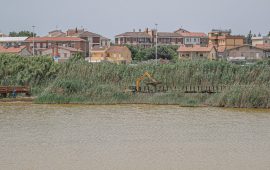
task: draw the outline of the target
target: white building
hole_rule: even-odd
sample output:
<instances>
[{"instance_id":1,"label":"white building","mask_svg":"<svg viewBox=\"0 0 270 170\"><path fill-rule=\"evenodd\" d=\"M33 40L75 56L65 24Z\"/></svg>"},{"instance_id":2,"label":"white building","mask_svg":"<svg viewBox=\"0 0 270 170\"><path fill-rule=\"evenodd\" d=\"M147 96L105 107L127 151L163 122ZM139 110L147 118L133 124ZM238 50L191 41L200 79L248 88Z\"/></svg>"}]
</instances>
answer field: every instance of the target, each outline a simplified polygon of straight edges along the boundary
<instances>
[{"instance_id":1,"label":"white building","mask_svg":"<svg viewBox=\"0 0 270 170\"><path fill-rule=\"evenodd\" d=\"M4 46L9 47L18 46L25 45L25 40L29 37L0 37L0 46Z\"/></svg>"},{"instance_id":2,"label":"white building","mask_svg":"<svg viewBox=\"0 0 270 170\"><path fill-rule=\"evenodd\" d=\"M252 40L252 44L253 46L257 46L259 43L259 45L270 44L270 37L268 36L262 36L260 37L253 37Z\"/></svg>"}]
</instances>

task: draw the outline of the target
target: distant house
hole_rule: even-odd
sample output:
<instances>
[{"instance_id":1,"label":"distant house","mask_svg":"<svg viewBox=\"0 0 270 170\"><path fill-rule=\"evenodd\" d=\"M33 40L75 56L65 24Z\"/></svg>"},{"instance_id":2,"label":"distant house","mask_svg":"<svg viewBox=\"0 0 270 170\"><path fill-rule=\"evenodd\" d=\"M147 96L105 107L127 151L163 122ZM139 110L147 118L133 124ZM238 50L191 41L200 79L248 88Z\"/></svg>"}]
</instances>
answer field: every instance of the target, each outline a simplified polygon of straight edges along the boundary
<instances>
[{"instance_id":1,"label":"distant house","mask_svg":"<svg viewBox=\"0 0 270 170\"><path fill-rule=\"evenodd\" d=\"M83 51L84 53L87 52L88 46L85 40L77 37L33 37L26 39L26 45L31 52L33 48L33 43L34 41L35 50L35 54L40 55L42 55L41 54L43 50L52 48L53 46L64 47L70 47L79 50Z\"/></svg>"},{"instance_id":2,"label":"distant house","mask_svg":"<svg viewBox=\"0 0 270 170\"><path fill-rule=\"evenodd\" d=\"M183 44L187 46L190 45L196 45L207 46L208 44L208 38L206 34L205 33L197 32L183 32L179 34L183 37Z\"/></svg>"},{"instance_id":3,"label":"distant house","mask_svg":"<svg viewBox=\"0 0 270 170\"><path fill-rule=\"evenodd\" d=\"M25 45L25 40L29 37L0 37L0 46L4 46L8 47L19 46Z\"/></svg>"},{"instance_id":4,"label":"distant house","mask_svg":"<svg viewBox=\"0 0 270 170\"><path fill-rule=\"evenodd\" d=\"M262 45L266 44L270 45L270 36L261 36L259 37L252 37L252 45L254 46L258 45Z\"/></svg>"},{"instance_id":5,"label":"distant house","mask_svg":"<svg viewBox=\"0 0 270 170\"><path fill-rule=\"evenodd\" d=\"M90 49L94 47L109 47L110 45L110 39L103 36L99 34L84 30L85 29L80 29L74 28L76 29L68 29L66 34L68 38L69 37L78 37L83 39L87 41L89 44Z\"/></svg>"},{"instance_id":6,"label":"distant house","mask_svg":"<svg viewBox=\"0 0 270 170\"><path fill-rule=\"evenodd\" d=\"M67 35L63 32L61 31L63 30L53 30L52 32L51 30L47 36L48 37L64 37Z\"/></svg>"},{"instance_id":7,"label":"distant house","mask_svg":"<svg viewBox=\"0 0 270 170\"><path fill-rule=\"evenodd\" d=\"M110 62L120 64L120 63L127 64L131 63L132 59L131 54L131 52L127 47L123 46L110 46L112 47L104 48L93 48L91 51L91 56L88 58L86 59L90 62Z\"/></svg>"},{"instance_id":8,"label":"distant house","mask_svg":"<svg viewBox=\"0 0 270 170\"><path fill-rule=\"evenodd\" d=\"M189 46L181 45L178 50L177 49L179 55L179 59L188 59L192 60L201 59L215 60L217 57L217 51L215 47L213 46L203 46L197 45Z\"/></svg>"},{"instance_id":9,"label":"distant house","mask_svg":"<svg viewBox=\"0 0 270 170\"><path fill-rule=\"evenodd\" d=\"M115 37L115 43L118 45L129 45L142 47L147 48L155 46L156 40L157 37L157 41L158 45L178 45L182 44L189 45L205 45L205 47L208 43L208 39L207 35L203 33L191 32L187 31L183 29L178 29L177 31L171 32L158 32L154 29L150 30L147 28L143 31L139 30L137 33L136 31L123 33L116 36Z\"/></svg>"},{"instance_id":10,"label":"distant house","mask_svg":"<svg viewBox=\"0 0 270 170\"><path fill-rule=\"evenodd\" d=\"M22 56L30 56L31 54L31 53L27 48L26 46L20 46L10 47L0 46L0 53L10 54L14 54Z\"/></svg>"},{"instance_id":11,"label":"distant house","mask_svg":"<svg viewBox=\"0 0 270 170\"><path fill-rule=\"evenodd\" d=\"M177 33L165 32L158 32L158 44L161 45L178 45L183 44L183 39L181 35Z\"/></svg>"},{"instance_id":12,"label":"distant house","mask_svg":"<svg viewBox=\"0 0 270 170\"><path fill-rule=\"evenodd\" d=\"M58 46L53 46L53 47L41 51L41 55L49 55L53 57L56 62L60 62L60 61L62 62L67 60L71 57L76 54L79 54L83 52L82 50L74 49L76 48L66 47L59 46L57 47Z\"/></svg>"},{"instance_id":13,"label":"distant house","mask_svg":"<svg viewBox=\"0 0 270 170\"><path fill-rule=\"evenodd\" d=\"M257 44L256 47L259 48L263 49L265 53L265 56L270 59L270 44Z\"/></svg>"},{"instance_id":14,"label":"distant house","mask_svg":"<svg viewBox=\"0 0 270 170\"><path fill-rule=\"evenodd\" d=\"M208 34L209 40L209 45L212 45L216 47L218 52L218 56L219 58L223 58L225 54L225 51L229 49L241 46L243 46L245 42L245 37L240 35L231 35L231 30L224 30L214 29Z\"/></svg>"},{"instance_id":15,"label":"distant house","mask_svg":"<svg viewBox=\"0 0 270 170\"><path fill-rule=\"evenodd\" d=\"M148 48L153 46L154 37L156 33L153 31L151 30L150 32L147 28L144 32L138 31L140 32L136 32L135 30L132 32L126 32L115 36L115 44L118 45L129 45L141 47Z\"/></svg>"},{"instance_id":16,"label":"distant house","mask_svg":"<svg viewBox=\"0 0 270 170\"><path fill-rule=\"evenodd\" d=\"M265 53L263 49L254 46L248 45L244 45L242 46L237 47L229 49L228 48L225 52L226 58L228 61L242 60L243 61L249 61L249 62L261 60L265 58Z\"/></svg>"}]
</instances>

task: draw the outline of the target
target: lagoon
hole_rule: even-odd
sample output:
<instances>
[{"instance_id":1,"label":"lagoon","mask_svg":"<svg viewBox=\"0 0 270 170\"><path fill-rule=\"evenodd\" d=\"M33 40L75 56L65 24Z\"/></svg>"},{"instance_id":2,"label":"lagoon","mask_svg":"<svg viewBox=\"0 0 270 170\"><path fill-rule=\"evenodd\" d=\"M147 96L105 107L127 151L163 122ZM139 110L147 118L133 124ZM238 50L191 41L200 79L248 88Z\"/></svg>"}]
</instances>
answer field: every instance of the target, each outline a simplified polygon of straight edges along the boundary
<instances>
[{"instance_id":1,"label":"lagoon","mask_svg":"<svg viewBox=\"0 0 270 170\"><path fill-rule=\"evenodd\" d=\"M45 170L50 169L71 169L85 170L92 169L111 169L119 170L134 169L161 170L165 169L210 170L214 169L225 170L252 170L256 169L269 170L270 166L270 110L228 109L203 107L199 108L185 108L177 106L131 105L96 106L80 105L40 105L20 103L0 103L0 168L5 170L14 169L26 170L33 169Z\"/></svg>"}]
</instances>

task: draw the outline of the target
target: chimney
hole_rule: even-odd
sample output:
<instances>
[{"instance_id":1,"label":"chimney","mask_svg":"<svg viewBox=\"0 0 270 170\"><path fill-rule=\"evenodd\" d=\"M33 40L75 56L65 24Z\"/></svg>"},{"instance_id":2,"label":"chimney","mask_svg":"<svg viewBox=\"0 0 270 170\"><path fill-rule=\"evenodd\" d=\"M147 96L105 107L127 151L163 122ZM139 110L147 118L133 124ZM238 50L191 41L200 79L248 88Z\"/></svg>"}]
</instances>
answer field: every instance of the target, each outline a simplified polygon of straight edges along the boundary
<instances>
[{"instance_id":1,"label":"chimney","mask_svg":"<svg viewBox=\"0 0 270 170\"><path fill-rule=\"evenodd\" d=\"M147 34L149 32L148 28L146 28L145 31Z\"/></svg>"},{"instance_id":2,"label":"chimney","mask_svg":"<svg viewBox=\"0 0 270 170\"><path fill-rule=\"evenodd\" d=\"M135 32L135 29L133 29L133 32Z\"/></svg>"},{"instance_id":3,"label":"chimney","mask_svg":"<svg viewBox=\"0 0 270 170\"><path fill-rule=\"evenodd\" d=\"M139 29L139 32L141 32L141 29Z\"/></svg>"}]
</instances>

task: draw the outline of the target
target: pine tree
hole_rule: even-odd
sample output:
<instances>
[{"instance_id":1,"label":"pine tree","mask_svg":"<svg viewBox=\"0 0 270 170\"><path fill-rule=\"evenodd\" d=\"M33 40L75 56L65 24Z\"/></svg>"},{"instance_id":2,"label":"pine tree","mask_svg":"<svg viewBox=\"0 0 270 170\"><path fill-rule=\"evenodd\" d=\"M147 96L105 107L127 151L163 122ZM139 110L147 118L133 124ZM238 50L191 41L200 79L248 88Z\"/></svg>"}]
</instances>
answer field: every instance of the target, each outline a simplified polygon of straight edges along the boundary
<instances>
[{"instance_id":1,"label":"pine tree","mask_svg":"<svg viewBox=\"0 0 270 170\"><path fill-rule=\"evenodd\" d=\"M252 44L252 40L253 34L252 36L252 31L250 30L249 34L248 34L246 39L246 43L251 45Z\"/></svg>"}]
</instances>

